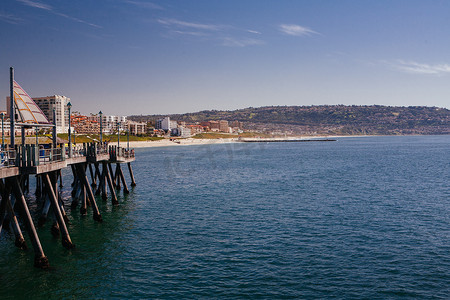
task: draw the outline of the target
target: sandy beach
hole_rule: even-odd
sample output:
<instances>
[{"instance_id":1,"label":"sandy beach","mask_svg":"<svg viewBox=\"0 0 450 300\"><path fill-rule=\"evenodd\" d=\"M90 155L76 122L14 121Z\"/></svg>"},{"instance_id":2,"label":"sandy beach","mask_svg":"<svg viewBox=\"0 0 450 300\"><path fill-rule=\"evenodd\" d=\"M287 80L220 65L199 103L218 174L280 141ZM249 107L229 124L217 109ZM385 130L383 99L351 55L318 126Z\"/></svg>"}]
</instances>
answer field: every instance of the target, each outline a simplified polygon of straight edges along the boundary
<instances>
[{"instance_id":1,"label":"sandy beach","mask_svg":"<svg viewBox=\"0 0 450 300\"><path fill-rule=\"evenodd\" d=\"M203 145L212 144L238 143L243 142L237 138L221 139L223 138L215 139L205 139L187 138L185 139L178 139L174 140L166 139L155 141L130 141L130 148L160 147L175 146ZM313 139L334 138L343 137L341 136L329 136L325 137L321 136L312 136L310 137L304 136L300 137L290 137L287 139ZM124 146L123 142L121 142L121 145ZM265 140L263 138L259 140ZM279 139L285 139L284 137Z\"/></svg>"}]
</instances>

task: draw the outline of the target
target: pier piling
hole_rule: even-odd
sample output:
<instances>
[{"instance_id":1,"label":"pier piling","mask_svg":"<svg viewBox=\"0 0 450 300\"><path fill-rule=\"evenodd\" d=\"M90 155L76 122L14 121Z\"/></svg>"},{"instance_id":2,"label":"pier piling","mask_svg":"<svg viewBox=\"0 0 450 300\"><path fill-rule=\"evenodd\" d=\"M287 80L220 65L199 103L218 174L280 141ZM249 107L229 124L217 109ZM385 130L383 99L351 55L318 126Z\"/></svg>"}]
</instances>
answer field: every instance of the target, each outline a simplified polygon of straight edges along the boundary
<instances>
[{"instance_id":1,"label":"pier piling","mask_svg":"<svg viewBox=\"0 0 450 300\"><path fill-rule=\"evenodd\" d=\"M128 186L127 186L124 175L122 169L119 162L118 164L117 162L117 167L116 172L118 172L119 182L122 181L123 189L124 193L128 194L129 192Z\"/></svg>"},{"instance_id":2,"label":"pier piling","mask_svg":"<svg viewBox=\"0 0 450 300\"><path fill-rule=\"evenodd\" d=\"M44 175L44 179L46 183L47 191L49 195L52 206L53 211L55 215L56 219L58 223L59 229L62 235L62 244L65 248L70 249L74 248L75 246L72 242L66 226L65 221L61 212L57 197L48 174L47 173ZM54 174L54 177L56 177L56 174Z\"/></svg>"},{"instance_id":3,"label":"pier piling","mask_svg":"<svg viewBox=\"0 0 450 300\"><path fill-rule=\"evenodd\" d=\"M26 226L35 253L34 266L41 268L49 268L49 263L47 258L45 255L43 250L29 211L23 194L20 187L17 177L7 177L7 183L11 186L17 202L20 204L23 211L24 218L24 222Z\"/></svg>"},{"instance_id":4,"label":"pier piling","mask_svg":"<svg viewBox=\"0 0 450 300\"><path fill-rule=\"evenodd\" d=\"M109 174L108 169L105 168L106 174L106 180L108 184L111 195L111 200L113 205L118 205L118 201L116 193L113 182L111 178L112 177L110 173ZM106 191L106 188L105 189Z\"/></svg>"},{"instance_id":5,"label":"pier piling","mask_svg":"<svg viewBox=\"0 0 450 300\"><path fill-rule=\"evenodd\" d=\"M76 168L77 174L81 182L84 187L85 192L87 195L87 197L91 204L93 209L93 219L99 222L102 222L102 218L99 212L91 187L89 183L84 169L82 165L81 164L77 164L75 168Z\"/></svg>"},{"instance_id":6,"label":"pier piling","mask_svg":"<svg viewBox=\"0 0 450 300\"><path fill-rule=\"evenodd\" d=\"M127 164L129 171L130 176L131 178L131 182L132 180L131 185L132 187L136 186L134 175L132 169L131 164L129 161Z\"/></svg>"},{"instance_id":7,"label":"pier piling","mask_svg":"<svg viewBox=\"0 0 450 300\"><path fill-rule=\"evenodd\" d=\"M107 200L108 196L108 189L111 196L111 202L114 206L118 205L117 190L120 191L122 184L124 193L129 193L121 163L127 163L131 180L131 187L136 185L130 162L134 160L134 152L114 146L92 143L84 145L84 150L80 148L72 155L66 156L64 147L57 148L54 144L51 149L41 151L34 145L17 145L8 164L1 165L0 190L1 197L0 206L0 233L5 229L15 236L15 245L22 249L26 249L27 245L20 226L24 225L34 252L34 266L41 268L49 268L49 263L40 241L24 195L29 192L30 184L30 175L35 175L35 193L39 216L37 222L38 226L43 226L49 218L52 224L50 228L53 235L60 236L63 247L70 249L75 247L68 230L69 218L65 211L62 190L63 184L62 169L70 166L73 177L71 193L72 199L71 208L75 209L81 201L80 214L86 216L89 205L92 209L93 219L98 222L103 222L94 194L101 195L102 199ZM114 173L112 163L117 164ZM91 181L89 180L87 172L89 173Z\"/></svg>"}]
</instances>

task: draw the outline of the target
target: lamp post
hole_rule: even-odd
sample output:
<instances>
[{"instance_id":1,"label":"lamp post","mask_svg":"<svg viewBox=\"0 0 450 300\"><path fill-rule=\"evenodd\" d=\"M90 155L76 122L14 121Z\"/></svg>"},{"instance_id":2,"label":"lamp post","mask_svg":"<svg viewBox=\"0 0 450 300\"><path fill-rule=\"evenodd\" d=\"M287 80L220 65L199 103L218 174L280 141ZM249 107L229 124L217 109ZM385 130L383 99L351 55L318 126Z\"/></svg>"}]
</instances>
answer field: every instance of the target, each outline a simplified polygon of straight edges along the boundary
<instances>
[{"instance_id":1,"label":"lamp post","mask_svg":"<svg viewBox=\"0 0 450 300\"><path fill-rule=\"evenodd\" d=\"M3 151L5 146L4 139L4 115L5 115L2 111L1 115L2 121L2 149Z\"/></svg>"},{"instance_id":2,"label":"lamp post","mask_svg":"<svg viewBox=\"0 0 450 300\"><path fill-rule=\"evenodd\" d=\"M102 132L102 115L103 115L102 111L99 112L100 124L100 143L102 143L102 135L103 137Z\"/></svg>"},{"instance_id":3,"label":"lamp post","mask_svg":"<svg viewBox=\"0 0 450 300\"><path fill-rule=\"evenodd\" d=\"M127 128L127 150L129 153L129 128Z\"/></svg>"},{"instance_id":4,"label":"lamp post","mask_svg":"<svg viewBox=\"0 0 450 300\"><path fill-rule=\"evenodd\" d=\"M120 146L120 122L117 122L117 126L118 136L118 149Z\"/></svg>"},{"instance_id":5,"label":"lamp post","mask_svg":"<svg viewBox=\"0 0 450 300\"><path fill-rule=\"evenodd\" d=\"M53 136L52 140L53 138L53 142L52 144L53 148L56 148L57 141L56 137L57 139L57 132L56 123L57 125L56 116L56 109L57 108L53 107Z\"/></svg>"},{"instance_id":6,"label":"lamp post","mask_svg":"<svg viewBox=\"0 0 450 300\"><path fill-rule=\"evenodd\" d=\"M13 151L15 148L15 115L14 94L14 71L13 67L10 67L10 144Z\"/></svg>"},{"instance_id":7,"label":"lamp post","mask_svg":"<svg viewBox=\"0 0 450 300\"><path fill-rule=\"evenodd\" d=\"M71 102L68 102L67 107L68 107L69 117L69 127L68 132L69 148L69 158L73 157L72 156L72 150L71 133L71 106L72 108Z\"/></svg>"}]
</instances>

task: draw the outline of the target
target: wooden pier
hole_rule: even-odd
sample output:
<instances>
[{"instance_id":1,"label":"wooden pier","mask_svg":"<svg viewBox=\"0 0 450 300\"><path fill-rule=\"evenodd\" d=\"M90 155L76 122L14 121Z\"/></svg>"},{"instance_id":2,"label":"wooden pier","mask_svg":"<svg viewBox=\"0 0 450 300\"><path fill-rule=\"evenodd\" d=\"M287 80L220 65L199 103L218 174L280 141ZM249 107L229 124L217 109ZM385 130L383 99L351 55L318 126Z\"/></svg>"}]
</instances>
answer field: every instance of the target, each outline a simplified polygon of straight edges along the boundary
<instances>
[{"instance_id":1,"label":"wooden pier","mask_svg":"<svg viewBox=\"0 0 450 300\"><path fill-rule=\"evenodd\" d=\"M68 150L64 146L47 149L39 149L39 145L16 145L8 150L1 151L0 180L0 191L1 195L0 210L0 234L3 229L9 229L15 236L15 245L24 250L27 246L21 228L19 220L24 224L34 250L34 266L45 269L50 266L40 241L24 195L29 192L29 180L31 175L36 176L36 198L41 200L43 204L37 225L43 225L47 220L50 213L55 221L51 227L52 235L61 236L62 246L68 249L75 247L66 226L68 219L64 209L61 193L62 182L61 169L71 167L73 177L72 188L72 208L80 207L80 214L86 215L88 206L92 208L93 219L98 222L102 222L103 220L98 208L95 195L101 195L102 200L107 200L109 191L112 205L118 205L117 192L123 187L123 193L130 193L120 164L126 163L131 177L131 187L136 185L132 169L131 162L135 161L134 149L127 149L116 146L110 146L105 143L87 143ZM115 172L112 168L115 163Z\"/></svg>"}]
</instances>

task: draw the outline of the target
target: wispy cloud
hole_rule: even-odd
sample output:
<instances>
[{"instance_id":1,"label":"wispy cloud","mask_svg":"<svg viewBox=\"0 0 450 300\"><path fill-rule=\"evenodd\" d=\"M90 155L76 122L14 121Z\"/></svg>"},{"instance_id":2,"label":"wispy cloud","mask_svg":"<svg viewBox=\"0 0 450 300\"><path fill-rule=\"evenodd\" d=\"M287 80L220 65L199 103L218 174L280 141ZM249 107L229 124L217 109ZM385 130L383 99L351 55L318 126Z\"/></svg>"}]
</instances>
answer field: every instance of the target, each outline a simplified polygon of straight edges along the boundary
<instances>
[{"instance_id":1,"label":"wispy cloud","mask_svg":"<svg viewBox=\"0 0 450 300\"><path fill-rule=\"evenodd\" d=\"M33 7L50 11L52 11L52 7L51 6L37 1L27 0L16 0L19 2L23 3L23 4L28 6Z\"/></svg>"},{"instance_id":2,"label":"wispy cloud","mask_svg":"<svg viewBox=\"0 0 450 300\"><path fill-rule=\"evenodd\" d=\"M262 45L266 43L259 39L250 38L250 33L252 37L256 34L260 35L260 31L239 29L230 25L223 25L211 24L196 22L191 22L175 19L158 19L157 22L162 25L168 28L168 32L171 34L185 35L201 37L203 41L208 40L216 42L219 41L222 46L233 47L244 47L256 45Z\"/></svg>"},{"instance_id":3,"label":"wispy cloud","mask_svg":"<svg viewBox=\"0 0 450 300\"><path fill-rule=\"evenodd\" d=\"M25 5L36 8L45 10L58 16L60 16L73 21L84 24L94 27L99 28L101 28L101 26L80 19L57 11L51 6L47 4L41 2L29 0L16 0L19 2Z\"/></svg>"},{"instance_id":4,"label":"wispy cloud","mask_svg":"<svg viewBox=\"0 0 450 300\"><path fill-rule=\"evenodd\" d=\"M307 36L313 34L317 34L319 33L309 28L294 24L282 24L280 25L279 26L279 30L283 33L287 35L296 36Z\"/></svg>"},{"instance_id":5,"label":"wispy cloud","mask_svg":"<svg viewBox=\"0 0 450 300\"><path fill-rule=\"evenodd\" d=\"M238 39L230 37L227 37L223 39L223 44L224 46L233 47L244 47L257 45L261 45L265 44L265 42L261 40L246 38L242 39Z\"/></svg>"},{"instance_id":6,"label":"wispy cloud","mask_svg":"<svg viewBox=\"0 0 450 300\"><path fill-rule=\"evenodd\" d=\"M131 4L136 6L140 8L149 9L159 10L163 10L165 9L161 6L151 2L136 1L130 0L126 0L125 3Z\"/></svg>"},{"instance_id":7,"label":"wispy cloud","mask_svg":"<svg viewBox=\"0 0 450 300\"><path fill-rule=\"evenodd\" d=\"M161 24L169 26L173 26L185 28L191 28L199 30L203 30L216 31L223 29L223 26L210 24L203 24L199 23L187 22L175 19L160 19L157 21Z\"/></svg>"},{"instance_id":8,"label":"wispy cloud","mask_svg":"<svg viewBox=\"0 0 450 300\"><path fill-rule=\"evenodd\" d=\"M208 33L196 31L188 31L174 30L170 32L173 33L181 35L197 36L201 37L210 35Z\"/></svg>"},{"instance_id":9,"label":"wispy cloud","mask_svg":"<svg viewBox=\"0 0 450 300\"><path fill-rule=\"evenodd\" d=\"M450 64L435 64L435 65L420 63L412 61L407 61L399 60L396 62L391 64L395 69L405 72L415 74L427 74L442 75L450 73Z\"/></svg>"},{"instance_id":10,"label":"wispy cloud","mask_svg":"<svg viewBox=\"0 0 450 300\"><path fill-rule=\"evenodd\" d=\"M261 32L253 30L247 30L247 32L255 34L259 34L260 36Z\"/></svg>"},{"instance_id":11,"label":"wispy cloud","mask_svg":"<svg viewBox=\"0 0 450 300\"><path fill-rule=\"evenodd\" d=\"M1 21L12 24L18 24L22 22L24 20L11 14L7 14L7 13L0 12L0 21Z\"/></svg>"},{"instance_id":12,"label":"wispy cloud","mask_svg":"<svg viewBox=\"0 0 450 300\"><path fill-rule=\"evenodd\" d=\"M54 14L68 19L76 22L88 25L94 27L98 28L102 28L101 26L96 24L85 21L65 14L53 11Z\"/></svg>"}]
</instances>

